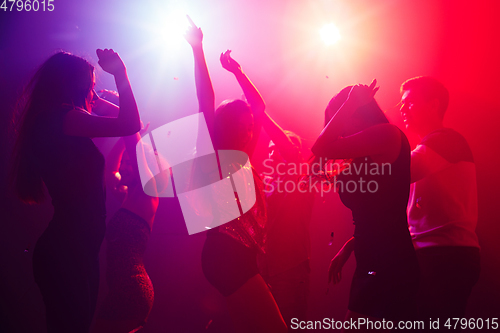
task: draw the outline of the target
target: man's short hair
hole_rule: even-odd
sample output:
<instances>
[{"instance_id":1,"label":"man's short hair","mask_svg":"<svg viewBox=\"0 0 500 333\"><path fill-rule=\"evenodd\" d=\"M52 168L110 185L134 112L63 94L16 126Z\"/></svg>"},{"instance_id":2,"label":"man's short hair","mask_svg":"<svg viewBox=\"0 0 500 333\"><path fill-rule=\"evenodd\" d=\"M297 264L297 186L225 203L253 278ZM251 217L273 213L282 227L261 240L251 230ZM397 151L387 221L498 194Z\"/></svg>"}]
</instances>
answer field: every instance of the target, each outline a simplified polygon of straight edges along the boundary
<instances>
[{"instance_id":1,"label":"man's short hair","mask_svg":"<svg viewBox=\"0 0 500 333\"><path fill-rule=\"evenodd\" d=\"M437 98L439 102L439 115L442 120L449 104L449 93L447 88L440 82L436 79L432 77L426 76L420 76L406 80L401 86L401 94L406 90L411 90L423 98L427 101Z\"/></svg>"}]
</instances>

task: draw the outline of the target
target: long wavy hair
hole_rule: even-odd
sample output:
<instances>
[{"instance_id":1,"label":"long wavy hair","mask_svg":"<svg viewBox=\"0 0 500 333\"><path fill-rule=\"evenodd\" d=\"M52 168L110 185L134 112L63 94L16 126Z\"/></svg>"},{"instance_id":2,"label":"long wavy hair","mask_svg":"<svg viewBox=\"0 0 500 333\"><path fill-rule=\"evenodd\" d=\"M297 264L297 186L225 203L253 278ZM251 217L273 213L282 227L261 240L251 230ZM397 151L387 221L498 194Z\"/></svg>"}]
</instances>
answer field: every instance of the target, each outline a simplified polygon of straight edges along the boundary
<instances>
[{"instance_id":1,"label":"long wavy hair","mask_svg":"<svg viewBox=\"0 0 500 333\"><path fill-rule=\"evenodd\" d=\"M33 136L34 127L37 123L59 112L63 112L63 106L87 109L86 99L93 87L93 75L94 67L84 59L66 52L60 52L55 54L43 63L26 86L18 104L17 110L14 121L14 129L17 137L13 152L13 163L11 173L11 186L18 197L26 203L40 203L44 200L43 181L32 154Z\"/></svg>"}]
</instances>

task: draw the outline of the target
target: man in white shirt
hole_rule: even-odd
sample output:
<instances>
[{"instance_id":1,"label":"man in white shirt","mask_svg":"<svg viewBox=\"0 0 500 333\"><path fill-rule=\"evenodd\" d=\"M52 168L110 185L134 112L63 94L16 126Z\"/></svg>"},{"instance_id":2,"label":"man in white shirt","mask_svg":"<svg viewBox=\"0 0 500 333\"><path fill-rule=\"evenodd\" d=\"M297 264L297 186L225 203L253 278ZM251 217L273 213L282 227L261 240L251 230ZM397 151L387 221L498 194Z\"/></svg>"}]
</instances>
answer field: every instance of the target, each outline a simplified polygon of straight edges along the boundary
<instances>
[{"instance_id":1,"label":"man in white shirt","mask_svg":"<svg viewBox=\"0 0 500 333\"><path fill-rule=\"evenodd\" d=\"M401 113L407 129L417 134L421 141L411 153L411 187L407 213L410 231L421 269L419 310L422 320L436 319L440 317L440 328L444 329L446 318L464 318L466 305L472 289L479 277L480 267L479 243L475 231L477 220L477 191L475 166L472 153L466 139L457 132L443 126L443 117L448 106L449 96L448 90L436 79L429 77L417 77L408 80L401 85Z\"/></svg>"}]
</instances>

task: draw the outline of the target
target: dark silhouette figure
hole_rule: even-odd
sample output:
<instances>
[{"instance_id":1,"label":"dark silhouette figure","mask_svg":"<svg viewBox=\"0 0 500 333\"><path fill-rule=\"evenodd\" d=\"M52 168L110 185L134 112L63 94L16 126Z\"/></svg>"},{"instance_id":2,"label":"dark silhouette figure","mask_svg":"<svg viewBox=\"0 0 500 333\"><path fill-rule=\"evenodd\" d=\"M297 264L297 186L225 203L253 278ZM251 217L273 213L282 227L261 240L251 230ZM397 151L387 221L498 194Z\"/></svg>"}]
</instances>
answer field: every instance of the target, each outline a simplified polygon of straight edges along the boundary
<instances>
[{"instance_id":1,"label":"dark silhouette figure","mask_svg":"<svg viewBox=\"0 0 500 333\"><path fill-rule=\"evenodd\" d=\"M18 124L19 134L15 150L14 169L15 189L19 197L25 202L38 203L43 200L43 185L48 189L54 208L53 218L35 246L33 257L34 276L42 294L45 305L48 332L88 332L94 314L99 284L98 255L105 231L105 195L103 179L104 158L92 142L91 137L131 135L140 129L140 122L137 108L124 65L117 53L107 50L97 50L98 62L104 70L114 76L120 96L120 109L116 118L98 117L91 114L92 107L113 108L105 102L96 99L94 69L86 60L64 52L53 55L38 70L27 89L27 101Z\"/></svg>"},{"instance_id":2,"label":"dark silhouette figure","mask_svg":"<svg viewBox=\"0 0 500 333\"><path fill-rule=\"evenodd\" d=\"M271 293L258 270L256 259L257 254L264 252L264 227L267 219L263 194L263 183L252 167L253 179L256 192L256 204L239 218L208 231L202 254L202 268L207 279L225 298L237 332L286 332L286 327ZM214 113L214 93L205 60L202 45L203 33L193 24L186 35L186 39L192 47L195 60L195 79L200 111L204 114L215 150L241 150L251 157L256 144L260 128L256 115L266 107L262 98L247 76L239 69L239 65L229 57L230 50L220 55L221 65L235 75L250 105L241 100L223 102ZM216 179L219 175L217 170L211 171Z\"/></svg>"},{"instance_id":3,"label":"dark silhouette figure","mask_svg":"<svg viewBox=\"0 0 500 333\"><path fill-rule=\"evenodd\" d=\"M340 280L342 267L354 250L357 265L352 282L346 319L362 317L374 319L388 319L393 320L411 318L415 308L415 299L418 283L418 265L407 227L406 212L406 203L409 193L410 171L410 147L405 135L395 126L390 124L373 98L376 91L374 80L370 86L360 85L345 88L331 100L326 112L328 118L332 117L312 148L312 152L318 157L329 159L339 159L352 158L351 165L337 176L337 190L344 205L351 209L355 226L354 237L349 240L334 258L330 266L329 279L335 283Z\"/></svg>"}]
</instances>

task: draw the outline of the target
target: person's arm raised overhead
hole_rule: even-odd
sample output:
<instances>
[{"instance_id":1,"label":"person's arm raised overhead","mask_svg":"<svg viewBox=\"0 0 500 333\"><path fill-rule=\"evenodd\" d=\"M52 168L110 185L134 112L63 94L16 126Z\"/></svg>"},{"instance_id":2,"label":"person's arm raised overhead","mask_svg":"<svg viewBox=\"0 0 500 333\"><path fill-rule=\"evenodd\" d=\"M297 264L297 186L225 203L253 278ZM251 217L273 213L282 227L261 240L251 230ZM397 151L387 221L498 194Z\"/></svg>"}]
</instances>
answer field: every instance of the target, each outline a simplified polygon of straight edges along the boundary
<instances>
[{"instance_id":1,"label":"person's arm raised overhead","mask_svg":"<svg viewBox=\"0 0 500 333\"><path fill-rule=\"evenodd\" d=\"M263 98L258 90L241 68L240 64L231 57L231 50L228 50L220 55L220 60L223 68L232 73L233 73L244 93L246 98L254 113L256 127L260 124L262 125L272 141L275 143L283 157L290 162L299 162L295 161L297 154L289 153L294 151L294 145L285 133L283 129L265 112L266 106ZM253 136L258 140L258 134Z\"/></svg>"},{"instance_id":2,"label":"person's arm raised overhead","mask_svg":"<svg viewBox=\"0 0 500 333\"><path fill-rule=\"evenodd\" d=\"M376 80L373 80L370 86L360 85L356 85L352 87L349 93L349 96L342 106L336 112L320 134L318 138L311 149L312 152L317 156L322 156L330 145L339 139L344 128L346 122L354 113L358 108L370 102L373 98L379 87L375 88Z\"/></svg>"},{"instance_id":3,"label":"person's arm raised overhead","mask_svg":"<svg viewBox=\"0 0 500 333\"><path fill-rule=\"evenodd\" d=\"M264 100L258 90L242 70L240 64L231 57L231 50L227 50L220 54L220 60L222 67L233 74L242 89L246 99L252 110L254 117L254 126L252 139L248 145L248 152L251 157L256 146L262 125L263 114L265 111L266 106Z\"/></svg>"},{"instance_id":4,"label":"person's arm raised overhead","mask_svg":"<svg viewBox=\"0 0 500 333\"><path fill-rule=\"evenodd\" d=\"M72 136L95 137L114 137L131 135L139 131L141 127L138 109L135 100L128 78L126 68L118 54L111 49L100 50L99 48L96 52L99 59L99 64L103 70L114 76L119 96L120 106L118 116L114 118L106 117L97 117L92 115L84 110L75 109L68 112L64 120L64 133Z\"/></svg>"},{"instance_id":5,"label":"person's arm raised overhead","mask_svg":"<svg viewBox=\"0 0 500 333\"><path fill-rule=\"evenodd\" d=\"M234 75L243 91L244 94L247 101L255 115L258 115L264 111L266 106L264 101L262 97L257 89L253 84L248 77L242 70L240 64L231 57L231 50L227 50L220 54L220 61L223 68L230 72Z\"/></svg>"},{"instance_id":6,"label":"person's arm raised overhead","mask_svg":"<svg viewBox=\"0 0 500 333\"><path fill-rule=\"evenodd\" d=\"M383 123L371 126L358 132L345 137L341 137L344 125L357 109L371 102L378 88L375 87L377 80L373 80L370 86L362 85L357 85L353 86L346 101L340 108L329 122L316 141L311 150L315 156L330 159L353 158L367 156L377 157L378 156L385 160L398 155L400 147L400 132L397 127L388 123Z\"/></svg>"},{"instance_id":7,"label":"person's arm raised overhead","mask_svg":"<svg viewBox=\"0 0 500 333\"><path fill-rule=\"evenodd\" d=\"M208 128L209 132L213 140L213 130L215 107L215 96L204 54L202 40L203 42L203 34L201 28L198 28L188 15L187 17L191 25L185 35L185 38L192 48L195 62L195 79L196 89L199 106L199 112L203 112Z\"/></svg>"}]
</instances>

